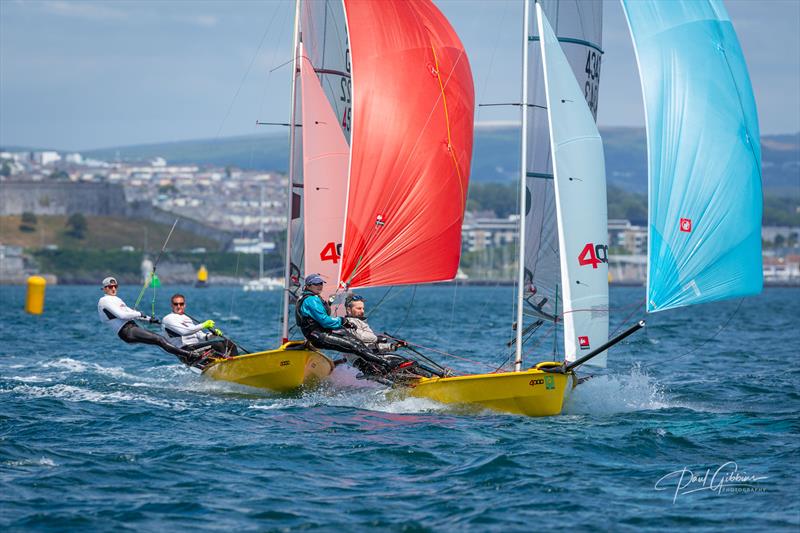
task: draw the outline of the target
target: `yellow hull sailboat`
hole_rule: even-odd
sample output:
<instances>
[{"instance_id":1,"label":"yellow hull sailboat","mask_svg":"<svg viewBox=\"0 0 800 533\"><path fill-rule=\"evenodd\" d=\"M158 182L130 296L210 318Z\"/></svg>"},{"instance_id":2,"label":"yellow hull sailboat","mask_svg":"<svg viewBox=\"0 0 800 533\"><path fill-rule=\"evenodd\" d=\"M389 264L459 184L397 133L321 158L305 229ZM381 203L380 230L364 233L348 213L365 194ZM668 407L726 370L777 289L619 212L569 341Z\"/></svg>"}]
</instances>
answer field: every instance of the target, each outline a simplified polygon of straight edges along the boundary
<instances>
[{"instance_id":1,"label":"yellow hull sailboat","mask_svg":"<svg viewBox=\"0 0 800 533\"><path fill-rule=\"evenodd\" d=\"M561 413L565 396L574 377L572 373L555 373L545 372L542 368L562 366L559 363L548 362L539 364L534 368L526 371L483 374L438 378L424 378L412 385L408 392L409 396L429 399L442 403L475 405L500 412L533 416L553 416Z\"/></svg>"},{"instance_id":2,"label":"yellow hull sailboat","mask_svg":"<svg viewBox=\"0 0 800 533\"><path fill-rule=\"evenodd\" d=\"M292 341L284 344L279 349L241 355L230 359L218 359L203 369L202 375L212 379L231 382L281 393L294 391L304 386L314 386L333 372L334 365L332 361L321 353L306 349L303 342Z\"/></svg>"},{"instance_id":3,"label":"yellow hull sailboat","mask_svg":"<svg viewBox=\"0 0 800 533\"><path fill-rule=\"evenodd\" d=\"M287 229L281 333L281 346L277 349L246 354L228 359L218 359L202 370L202 375L212 379L232 382L282 393L316 385L331 374L335 366L332 360L318 351L310 350L304 341L289 341L289 303L299 295L299 281L303 267L310 272L323 272L319 251L311 248L316 242L320 228L333 227L328 219L329 205L334 202L323 199L322 208L308 205L310 199L302 182L310 183L309 190L325 193L332 188L313 181L327 178L333 172L325 166L331 162L325 157L311 159L322 162L320 167L308 167L308 158L319 153L326 154L326 145L317 137L306 135L299 139L295 132L298 122L304 123L306 131L312 130L320 136L337 132L344 144L339 122L333 114L321 116L320 105L318 101L326 98L314 70L309 70L300 35L306 34L313 45L306 52L316 55L314 44L320 42L312 34L324 25L313 22L321 16L318 4L298 1L295 8L294 43L294 62L292 71L289 170L287 193ZM299 165L294 155L299 152L296 142L303 142L303 163ZM263 249L258 269L263 275ZM298 84L302 85L302 93L298 102ZM262 187L260 204L263 210L264 200ZM306 32L300 32L301 24L308 27ZM259 236L263 243L263 224ZM303 117L295 116L299 110Z\"/></svg>"}]
</instances>

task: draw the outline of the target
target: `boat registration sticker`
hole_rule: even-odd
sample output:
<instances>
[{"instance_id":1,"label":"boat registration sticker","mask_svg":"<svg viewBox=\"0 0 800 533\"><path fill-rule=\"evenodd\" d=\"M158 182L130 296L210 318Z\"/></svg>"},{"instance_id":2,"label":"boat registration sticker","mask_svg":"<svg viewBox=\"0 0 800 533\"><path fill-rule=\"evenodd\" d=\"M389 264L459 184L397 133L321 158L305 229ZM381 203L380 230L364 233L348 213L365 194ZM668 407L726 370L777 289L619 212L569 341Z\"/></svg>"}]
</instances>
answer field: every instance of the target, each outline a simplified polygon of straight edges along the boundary
<instances>
[{"instance_id":1,"label":"boat registration sticker","mask_svg":"<svg viewBox=\"0 0 800 533\"><path fill-rule=\"evenodd\" d=\"M544 379L546 390L551 390L555 389L555 381L553 376L547 375L544 378Z\"/></svg>"},{"instance_id":2,"label":"boat registration sticker","mask_svg":"<svg viewBox=\"0 0 800 533\"><path fill-rule=\"evenodd\" d=\"M692 220L687 218L681 218L680 221L680 231L690 233L692 230Z\"/></svg>"},{"instance_id":3,"label":"boat registration sticker","mask_svg":"<svg viewBox=\"0 0 800 533\"><path fill-rule=\"evenodd\" d=\"M578 339L579 345L581 350L589 349L590 347L589 337L587 336L579 336Z\"/></svg>"}]
</instances>

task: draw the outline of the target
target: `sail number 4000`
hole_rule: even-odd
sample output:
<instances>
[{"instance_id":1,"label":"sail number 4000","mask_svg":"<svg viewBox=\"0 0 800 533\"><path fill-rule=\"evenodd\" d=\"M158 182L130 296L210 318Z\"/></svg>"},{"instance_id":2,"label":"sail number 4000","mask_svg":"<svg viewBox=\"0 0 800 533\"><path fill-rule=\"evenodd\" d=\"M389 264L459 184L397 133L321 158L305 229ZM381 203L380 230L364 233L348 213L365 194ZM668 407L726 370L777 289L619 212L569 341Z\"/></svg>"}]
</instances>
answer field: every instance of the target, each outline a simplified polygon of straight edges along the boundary
<instances>
[{"instance_id":1,"label":"sail number 4000","mask_svg":"<svg viewBox=\"0 0 800 533\"><path fill-rule=\"evenodd\" d=\"M608 263L608 245L589 243L584 246L578 256L578 261L580 266L591 265L595 270L602 263Z\"/></svg>"}]
</instances>

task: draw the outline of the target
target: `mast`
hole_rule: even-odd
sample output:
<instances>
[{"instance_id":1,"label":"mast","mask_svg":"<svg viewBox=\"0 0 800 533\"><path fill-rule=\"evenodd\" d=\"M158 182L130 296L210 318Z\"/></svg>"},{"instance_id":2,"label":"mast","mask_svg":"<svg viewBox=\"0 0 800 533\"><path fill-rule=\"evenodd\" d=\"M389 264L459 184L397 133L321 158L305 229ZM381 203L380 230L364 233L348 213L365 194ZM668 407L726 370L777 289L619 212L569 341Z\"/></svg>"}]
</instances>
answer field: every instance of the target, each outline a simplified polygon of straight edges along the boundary
<instances>
[{"instance_id":1,"label":"mast","mask_svg":"<svg viewBox=\"0 0 800 533\"><path fill-rule=\"evenodd\" d=\"M264 225L263 221L264 217L264 186L263 183L260 187L260 199L259 222L259 281L264 277L264 258L263 254L264 252L263 248L264 238Z\"/></svg>"},{"instance_id":2,"label":"mast","mask_svg":"<svg viewBox=\"0 0 800 533\"><path fill-rule=\"evenodd\" d=\"M284 292L283 299L281 340L282 344L288 341L288 327L291 261L291 226L293 210L293 193L296 117L296 86L298 67L300 4L300 0L296 0L294 32L291 95L291 109L289 133L289 164L287 194L287 226L285 260Z\"/></svg>"},{"instance_id":3,"label":"mast","mask_svg":"<svg viewBox=\"0 0 800 533\"><path fill-rule=\"evenodd\" d=\"M525 225L527 162L527 125L528 103L528 52L529 16L530 0L523 0L522 78L521 113L521 153L520 157L519 228L518 267L516 334L514 369L516 373L521 370L522 356L523 312L525 282Z\"/></svg>"}]
</instances>

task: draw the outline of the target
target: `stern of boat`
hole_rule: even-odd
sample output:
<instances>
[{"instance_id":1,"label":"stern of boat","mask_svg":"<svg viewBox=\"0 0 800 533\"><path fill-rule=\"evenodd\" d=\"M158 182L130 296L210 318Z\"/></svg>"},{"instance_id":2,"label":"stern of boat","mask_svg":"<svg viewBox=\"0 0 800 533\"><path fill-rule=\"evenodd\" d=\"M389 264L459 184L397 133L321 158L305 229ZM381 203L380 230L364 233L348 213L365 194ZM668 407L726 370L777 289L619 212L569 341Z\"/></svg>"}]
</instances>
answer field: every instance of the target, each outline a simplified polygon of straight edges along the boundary
<instances>
[{"instance_id":1,"label":"stern of boat","mask_svg":"<svg viewBox=\"0 0 800 533\"><path fill-rule=\"evenodd\" d=\"M216 380L227 381L278 392L289 392L304 386L313 387L330 375L334 368L334 363L322 353L304 348L306 343L299 341L290 341L275 350L265 351L241 355L230 359L217 360L203 370L202 375Z\"/></svg>"}]
</instances>

